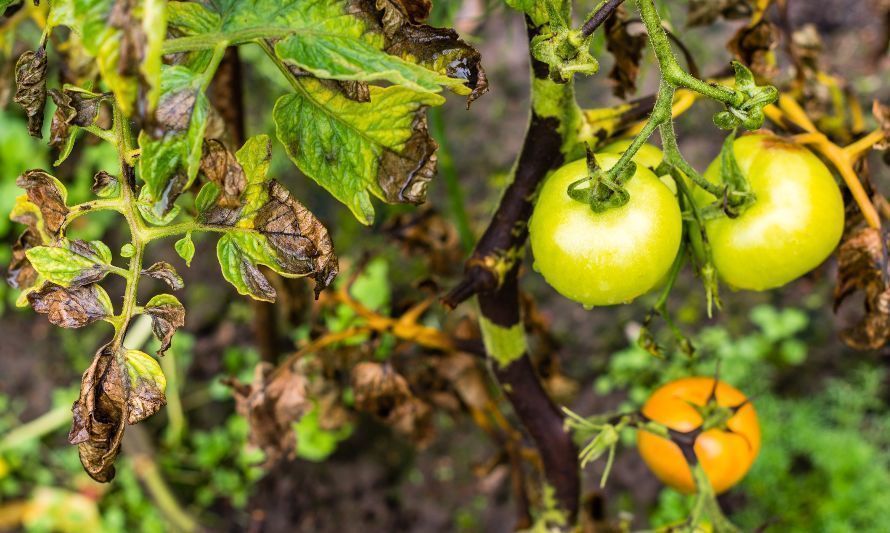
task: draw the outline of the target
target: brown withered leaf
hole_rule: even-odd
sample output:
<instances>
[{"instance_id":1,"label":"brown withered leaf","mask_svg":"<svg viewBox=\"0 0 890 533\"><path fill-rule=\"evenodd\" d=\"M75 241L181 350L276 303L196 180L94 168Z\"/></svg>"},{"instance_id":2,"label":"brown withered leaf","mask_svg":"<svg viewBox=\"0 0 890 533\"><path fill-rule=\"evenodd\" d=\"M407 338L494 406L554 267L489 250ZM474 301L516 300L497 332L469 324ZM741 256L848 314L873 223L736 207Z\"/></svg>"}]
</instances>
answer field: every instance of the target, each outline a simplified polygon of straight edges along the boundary
<instances>
[{"instance_id":1,"label":"brown withered leaf","mask_svg":"<svg viewBox=\"0 0 890 533\"><path fill-rule=\"evenodd\" d=\"M312 274L315 284L316 299L321 291L329 285L339 272L338 262L331 239L326 228L313 214L291 195L287 189L275 180L269 180L268 185L269 200L258 211L254 221L256 230L264 234L277 255L282 265L288 272L296 274Z\"/></svg>"},{"instance_id":2,"label":"brown withered leaf","mask_svg":"<svg viewBox=\"0 0 890 533\"><path fill-rule=\"evenodd\" d=\"M307 399L308 380L302 373L284 367L273 373L273 367L267 363L260 363L255 369L253 381L250 385L232 383L237 412L247 419L250 429L249 442L264 451L267 465L271 465L283 457L293 455L296 443L295 433L292 426L306 412L312 407L312 402Z\"/></svg>"},{"instance_id":3,"label":"brown withered leaf","mask_svg":"<svg viewBox=\"0 0 890 533\"><path fill-rule=\"evenodd\" d=\"M67 328L77 328L85 326L109 316L110 311L107 306L107 296L101 288L95 284L78 287L66 288L47 281L40 289L26 295L29 303L35 312L47 315L49 321L55 325Z\"/></svg>"},{"instance_id":4,"label":"brown withered leaf","mask_svg":"<svg viewBox=\"0 0 890 533\"><path fill-rule=\"evenodd\" d=\"M613 95L623 99L636 92L636 81L639 71L639 65L647 40L645 33L631 34L628 30L628 12L620 5L604 23L607 50L614 56L614 64L608 76L612 84Z\"/></svg>"},{"instance_id":5,"label":"brown withered leaf","mask_svg":"<svg viewBox=\"0 0 890 533\"><path fill-rule=\"evenodd\" d=\"M150 267L142 270L142 274L162 281L168 285L174 291L182 289L184 285L183 279L172 265L163 261L153 263Z\"/></svg>"},{"instance_id":6,"label":"brown withered leaf","mask_svg":"<svg viewBox=\"0 0 890 533\"><path fill-rule=\"evenodd\" d=\"M98 482L109 482L115 475L114 462L120 450L121 441L128 416L127 391L128 378L120 353L109 344L102 347L97 353L91 365L82 377L80 396L73 406L73 423L68 436L69 442L78 446L81 463L88 474Z\"/></svg>"},{"instance_id":7,"label":"brown withered leaf","mask_svg":"<svg viewBox=\"0 0 890 533\"><path fill-rule=\"evenodd\" d=\"M753 13L754 5L754 0L689 0L688 6L687 25L691 27L696 26L708 25L714 22L721 17L728 20L747 18Z\"/></svg>"},{"instance_id":8,"label":"brown withered leaf","mask_svg":"<svg viewBox=\"0 0 890 533\"><path fill-rule=\"evenodd\" d=\"M152 319L152 328L153 332L161 344L157 352L158 356L163 356L170 347L174 333L185 324L185 309L179 301L171 295L165 294L153 297L145 306L145 313Z\"/></svg>"},{"instance_id":9,"label":"brown withered leaf","mask_svg":"<svg viewBox=\"0 0 890 533\"><path fill-rule=\"evenodd\" d=\"M200 170L206 178L218 186L221 192L217 205L226 208L235 208L240 206L240 198L247 184L246 176L243 169L234 156L221 142L215 139L204 142Z\"/></svg>"},{"instance_id":10,"label":"brown withered leaf","mask_svg":"<svg viewBox=\"0 0 890 533\"><path fill-rule=\"evenodd\" d=\"M727 45L728 50L741 62L750 68L754 74L766 79L772 79L778 72L777 66L771 63L769 59L770 52L777 46L780 33L777 27L765 19L762 19L752 27L746 25L739 29Z\"/></svg>"},{"instance_id":11,"label":"brown withered leaf","mask_svg":"<svg viewBox=\"0 0 890 533\"><path fill-rule=\"evenodd\" d=\"M846 239L838 249L838 279L834 294L834 306L836 311L847 297L860 290L865 294L865 313L859 323L841 332L841 338L850 346L857 349L876 349L885 345L890 339L890 273L888 267L887 239L879 230L869 227L858 231Z\"/></svg>"},{"instance_id":12,"label":"brown withered leaf","mask_svg":"<svg viewBox=\"0 0 890 533\"><path fill-rule=\"evenodd\" d=\"M401 434L411 439L420 446L427 445L433 436L432 415L432 407L412 393L406 379L387 363L361 362L354 367L351 373L351 381L355 395L355 405L357 409L371 414Z\"/></svg>"},{"instance_id":13,"label":"brown withered leaf","mask_svg":"<svg viewBox=\"0 0 890 533\"><path fill-rule=\"evenodd\" d=\"M790 45L790 51L796 65L806 77L810 77L811 75L819 70L819 62L823 49L822 39L816 26L812 24L805 24L799 29L793 32Z\"/></svg>"},{"instance_id":14,"label":"brown withered leaf","mask_svg":"<svg viewBox=\"0 0 890 533\"><path fill-rule=\"evenodd\" d=\"M26 256L25 252L31 248L43 244L41 239L37 231L31 228L27 228L18 238L11 248L11 258L7 275L7 281L12 288L24 290L33 286L38 278L38 274Z\"/></svg>"},{"instance_id":15,"label":"brown withered leaf","mask_svg":"<svg viewBox=\"0 0 890 533\"><path fill-rule=\"evenodd\" d=\"M460 239L453 225L433 208L422 208L397 215L388 221L383 228L386 233L391 236L401 244L407 254L425 259L428 264L431 273L444 276L456 274L462 269L463 252L460 246Z\"/></svg>"},{"instance_id":16,"label":"brown withered leaf","mask_svg":"<svg viewBox=\"0 0 890 533\"><path fill-rule=\"evenodd\" d=\"M25 109L28 119L28 131L31 136L41 138L45 104L47 92L46 88L47 58L45 48L41 47L34 51L26 51L18 59L15 69L16 91L13 99Z\"/></svg>"},{"instance_id":17,"label":"brown withered leaf","mask_svg":"<svg viewBox=\"0 0 890 533\"><path fill-rule=\"evenodd\" d=\"M25 190L29 201L38 207L42 215L46 230L52 234L58 236L69 210L65 203L65 197L54 179L47 173L39 169L30 169L17 178L16 185Z\"/></svg>"},{"instance_id":18,"label":"brown withered leaf","mask_svg":"<svg viewBox=\"0 0 890 533\"><path fill-rule=\"evenodd\" d=\"M409 203L417 205L425 202L429 183L436 173L438 144L429 136L425 109L421 109L415 116L412 126L412 134L401 153L390 150L385 150L380 160L377 179L389 203Z\"/></svg>"}]
</instances>

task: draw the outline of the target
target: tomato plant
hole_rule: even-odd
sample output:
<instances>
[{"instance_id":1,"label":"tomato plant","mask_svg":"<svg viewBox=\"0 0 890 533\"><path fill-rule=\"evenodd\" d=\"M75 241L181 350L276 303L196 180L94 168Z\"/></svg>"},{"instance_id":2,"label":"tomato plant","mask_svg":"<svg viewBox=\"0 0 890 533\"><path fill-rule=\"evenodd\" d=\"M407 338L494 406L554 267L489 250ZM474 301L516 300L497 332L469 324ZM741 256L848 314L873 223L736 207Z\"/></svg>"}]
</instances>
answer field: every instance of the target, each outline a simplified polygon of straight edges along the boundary
<instances>
[{"instance_id":1,"label":"tomato plant","mask_svg":"<svg viewBox=\"0 0 890 533\"><path fill-rule=\"evenodd\" d=\"M628 302L652 289L668 272L680 247L681 235L681 217L678 204L668 188L647 168L640 163L626 185L630 198L625 205L599 213L572 199L567 192L569 185L583 177L587 169L586 160L578 160L555 171L543 184L529 226L529 239L535 267L554 288L566 297L588 306L611 305ZM604 153L595 157L606 170L618 161L618 155Z\"/></svg>"},{"instance_id":2,"label":"tomato plant","mask_svg":"<svg viewBox=\"0 0 890 533\"><path fill-rule=\"evenodd\" d=\"M715 492L722 493L740 481L751 467L759 452L761 444L760 428L754 408L743 393L725 382L703 377L691 377L673 381L657 389L642 406L642 414L649 419L664 425L672 430L686 433L700 428L703 432L696 438L693 446L695 454ZM637 443L640 454L651 470L666 484L684 493L696 492L696 488L689 466L681 448L670 440L646 431L637 433Z\"/></svg>"},{"instance_id":3,"label":"tomato plant","mask_svg":"<svg viewBox=\"0 0 890 533\"><path fill-rule=\"evenodd\" d=\"M752 401L719 377L678 379L658 389L641 409L578 416L583 387L562 370L559 333L549 326L585 317L596 331L625 332L645 352L690 375L719 365L722 352L685 335L692 318L722 310L721 283L739 291L732 303L791 283L838 253L834 308L861 292L864 312L844 323L839 335L851 348L878 349L890 342L890 253L883 223L890 210L865 156L890 147L890 109L875 102L870 117L860 106L855 84L820 68L818 30L796 29L785 0L689 1L685 20L672 20L656 1L505 0L508 12L488 2L435 3L429 0L323 1L0 0L0 108L16 103L2 114L3 193L20 188L19 197L2 204L21 233L0 247L15 303L79 334L67 338L81 382L70 412L58 407L13 430L0 441L0 453L66 425L92 498L121 471L128 501L137 477L174 530L204 527L189 509L249 505L247 490L260 476L253 453L261 453L264 473L283 476L295 458L316 462L378 449L402 451L393 442L364 444L375 424L421 450L441 431L467 419L496 451L475 473L495 483L507 475L516 507L516 530L548 531L604 522L604 529L626 530L622 517L587 516L605 505L581 505L584 489L578 466L605 457L605 484L627 431L636 433L642 457L662 481L695 499L680 529L737 532L715 499L744 477L759 453L760 432ZM479 33L487 16L512 16L527 23L521 59L530 65L527 131L510 171L472 163L510 145L514 124L502 116L494 127L472 113L491 100ZM685 41L699 36L667 28L706 25L723 18L740 21L727 45L730 66L704 76ZM576 80L598 75L602 48L613 57L607 83L621 103L590 109L578 98ZM96 506L57 487L22 497L19 523L33 528L51 498L86 504L92 524ZM559 294L584 306L562 315L546 294L538 300L522 289L529 241L532 266ZM782 364L804 360L803 348L766 327L753 352ZM719 155L703 173L692 164L715 143L681 148L678 132L724 141ZM187 326L205 351L185 364L175 358ZM463 154L449 151L450 127L461 120L486 127L464 127ZM692 108L707 114L707 125L675 129L675 120ZM655 94L631 98L642 70L658 83ZM570 349L572 368L600 369L603 362ZM442 106L455 94L470 113L462 120ZM492 214L481 193L502 182ZM0 457L20 471L32 452ZM450 457L434 469L443 477L459 462ZM228 450L228 441L250 444L251 454ZM244 528L262 529L259 507ZM50 146L23 149L28 134ZM257 353L230 345L253 338ZM513 74L515 64L503 59L497 74ZM808 310L827 307L813 290ZM219 313L204 312L210 301L222 303ZM33 327L34 337L62 335ZM401 468L422 480L424 470ZM587 12L579 27L574 8Z\"/></svg>"}]
</instances>

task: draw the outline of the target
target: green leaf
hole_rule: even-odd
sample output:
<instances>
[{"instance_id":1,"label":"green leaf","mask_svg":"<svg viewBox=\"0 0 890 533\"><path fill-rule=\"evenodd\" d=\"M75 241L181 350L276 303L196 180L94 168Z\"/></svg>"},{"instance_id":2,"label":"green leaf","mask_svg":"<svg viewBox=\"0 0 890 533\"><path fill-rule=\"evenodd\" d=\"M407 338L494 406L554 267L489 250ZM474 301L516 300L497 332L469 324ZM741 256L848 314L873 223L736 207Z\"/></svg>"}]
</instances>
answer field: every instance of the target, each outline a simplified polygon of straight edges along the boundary
<instances>
[{"instance_id":1,"label":"green leaf","mask_svg":"<svg viewBox=\"0 0 890 533\"><path fill-rule=\"evenodd\" d=\"M121 257L125 258L129 258L135 256L135 247L130 243L125 243L121 248L120 253Z\"/></svg>"},{"instance_id":2,"label":"green leaf","mask_svg":"<svg viewBox=\"0 0 890 533\"><path fill-rule=\"evenodd\" d=\"M199 50L213 48L220 44L235 44L262 38L280 38L275 48L277 55L285 62L324 78L346 80L385 80L419 90L437 92L444 86L459 89L464 89L464 80L446 76L385 52L386 39L373 25L366 22L350 1L344 0L301 0L282 3L275 0L258 0L254 2L235 2L230 0L215 3L203 9L192 4L170 3L170 25L180 32L192 36L179 40L183 50Z\"/></svg>"},{"instance_id":3,"label":"green leaf","mask_svg":"<svg viewBox=\"0 0 890 533\"><path fill-rule=\"evenodd\" d=\"M443 97L428 93L421 93L397 86L384 88L370 87L370 102L357 102L349 99L335 88L318 80L302 79L297 82L300 88L299 92L278 98L273 113L278 137L290 157L301 170L349 207L358 220L365 224L373 222L374 210L369 197L373 195L390 202L420 203L425 200L426 187L435 169L435 143L429 140L424 114L426 106L443 104Z\"/></svg>"},{"instance_id":4,"label":"green leaf","mask_svg":"<svg viewBox=\"0 0 890 533\"><path fill-rule=\"evenodd\" d=\"M99 171L94 177L93 183L90 190L100 198L116 198L120 193L120 181L114 176L104 171Z\"/></svg>"},{"instance_id":5,"label":"green leaf","mask_svg":"<svg viewBox=\"0 0 890 533\"><path fill-rule=\"evenodd\" d=\"M165 392L167 383L166 378L158 362L151 356L141 351L133 349L129 349L124 352L123 359L127 374L129 385L127 392L127 422L132 425L147 418L155 413L166 404Z\"/></svg>"},{"instance_id":6,"label":"green leaf","mask_svg":"<svg viewBox=\"0 0 890 533\"><path fill-rule=\"evenodd\" d=\"M195 253L195 246L192 239L191 232L187 232L185 236L175 242L174 247L177 253L186 263L189 268Z\"/></svg>"},{"instance_id":7,"label":"green leaf","mask_svg":"<svg viewBox=\"0 0 890 533\"><path fill-rule=\"evenodd\" d=\"M265 238L257 233L238 232L223 235L220 239L217 246L217 255L224 278L232 284L241 295L250 295L253 299L275 302L276 292L257 266L261 264L271 267L277 267L278 263L276 258L270 254L270 248Z\"/></svg>"},{"instance_id":8,"label":"green leaf","mask_svg":"<svg viewBox=\"0 0 890 533\"><path fill-rule=\"evenodd\" d=\"M37 246L26 250L25 254L30 262L40 275L51 282L65 287L82 286L97 282L106 276L111 258L110 249L100 241L85 242L76 240L72 241L63 240L53 246Z\"/></svg>"}]
</instances>

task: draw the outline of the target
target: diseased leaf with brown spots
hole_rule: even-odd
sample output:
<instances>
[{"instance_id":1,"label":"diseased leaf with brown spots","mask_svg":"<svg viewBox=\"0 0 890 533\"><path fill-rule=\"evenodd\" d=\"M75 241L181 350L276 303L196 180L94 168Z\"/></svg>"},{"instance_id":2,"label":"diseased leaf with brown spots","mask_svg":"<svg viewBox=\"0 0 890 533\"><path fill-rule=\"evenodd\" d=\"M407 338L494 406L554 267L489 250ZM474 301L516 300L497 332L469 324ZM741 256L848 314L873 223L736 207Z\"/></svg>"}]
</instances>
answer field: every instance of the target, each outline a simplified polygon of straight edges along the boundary
<instances>
[{"instance_id":1,"label":"diseased leaf with brown spots","mask_svg":"<svg viewBox=\"0 0 890 533\"><path fill-rule=\"evenodd\" d=\"M288 190L275 180L270 180L268 187L268 201L257 213L254 221L256 230L265 235L269 243L277 254L281 264L288 273L311 274L315 281L316 298L333 280L339 272L337 257L327 230L315 216L290 194Z\"/></svg>"},{"instance_id":2,"label":"diseased leaf with brown spots","mask_svg":"<svg viewBox=\"0 0 890 533\"><path fill-rule=\"evenodd\" d=\"M389 150L383 152L378 170L378 181L387 201L391 203L409 203L417 205L425 202L428 185L436 173L438 144L428 134L426 113L417 113L411 128L412 133L401 153Z\"/></svg>"},{"instance_id":3,"label":"diseased leaf with brown spots","mask_svg":"<svg viewBox=\"0 0 890 533\"><path fill-rule=\"evenodd\" d=\"M27 171L16 180L16 185L26 190L28 200L39 208L46 230L54 236L58 236L69 211L66 205L67 192L62 184L55 178L42 170L33 169Z\"/></svg>"},{"instance_id":4,"label":"diseased leaf with brown spots","mask_svg":"<svg viewBox=\"0 0 890 533\"><path fill-rule=\"evenodd\" d=\"M172 265L163 261L153 263L150 267L142 270L142 274L164 282L174 291L182 289L185 286L183 280Z\"/></svg>"},{"instance_id":5,"label":"diseased leaf with brown spots","mask_svg":"<svg viewBox=\"0 0 890 533\"><path fill-rule=\"evenodd\" d=\"M109 344L101 348L97 353L91 365L83 375L79 399L73 404L73 423L68 436L69 443L77 445L82 465L88 474L98 482L109 482L115 475L114 462L120 450L121 441L128 416L127 393L128 378L121 359L121 354Z\"/></svg>"},{"instance_id":6,"label":"diseased leaf with brown spots","mask_svg":"<svg viewBox=\"0 0 890 533\"><path fill-rule=\"evenodd\" d=\"M112 309L110 300L106 292L96 284L78 287L66 288L47 281L39 290L28 293L27 298L31 306L36 312L47 315L49 321L55 325L67 328L77 328L85 326L111 315Z\"/></svg>"},{"instance_id":7,"label":"diseased leaf with brown spots","mask_svg":"<svg viewBox=\"0 0 890 533\"><path fill-rule=\"evenodd\" d=\"M30 136L42 138L42 128L44 117L44 108L47 94L46 85L47 64L46 49L41 47L34 51L26 51L19 58L15 66L16 91L13 100L24 108L28 118L28 129Z\"/></svg>"},{"instance_id":8,"label":"diseased leaf with brown spots","mask_svg":"<svg viewBox=\"0 0 890 533\"><path fill-rule=\"evenodd\" d=\"M877 229L865 228L848 237L841 245L838 251L838 280L834 294L834 306L836 311L847 297L860 290L865 294L865 313L859 323L841 332L841 338L850 346L857 349L876 349L885 345L890 339L890 272L888 272L888 262L887 239Z\"/></svg>"},{"instance_id":9,"label":"diseased leaf with brown spots","mask_svg":"<svg viewBox=\"0 0 890 533\"><path fill-rule=\"evenodd\" d=\"M204 143L200 169L207 179L216 185L221 192L217 202L219 206L226 208L235 208L240 206L240 197L248 184L243 170L233 154L227 150L223 144L217 140L212 139Z\"/></svg>"},{"instance_id":10,"label":"diseased leaf with brown spots","mask_svg":"<svg viewBox=\"0 0 890 533\"><path fill-rule=\"evenodd\" d=\"M687 27L708 25L714 22L721 17L729 20L747 18L752 14L754 7L754 0L690 0L688 4Z\"/></svg>"},{"instance_id":11,"label":"diseased leaf with brown spots","mask_svg":"<svg viewBox=\"0 0 890 533\"><path fill-rule=\"evenodd\" d=\"M91 189L95 194L101 198L112 198L118 196L120 189L120 182L117 177L110 174L104 171L99 171L94 177L93 183Z\"/></svg>"},{"instance_id":12,"label":"diseased leaf with brown spots","mask_svg":"<svg viewBox=\"0 0 890 533\"><path fill-rule=\"evenodd\" d=\"M166 404L166 379L160 366L156 360L147 354L138 350L125 350L123 357L127 374L127 423L135 424L151 416Z\"/></svg>"},{"instance_id":13,"label":"diseased leaf with brown spots","mask_svg":"<svg viewBox=\"0 0 890 533\"><path fill-rule=\"evenodd\" d=\"M49 145L56 147L61 147L68 143L72 133L71 126L84 127L92 125L98 115L99 107L104 95L95 94L88 91L67 88L61 91L54 89L48 91L57 108L52 119Z\"/></svg>"},{"instance_id":14,"label":"diseased leaf with brown spots","mask_svg":"<svg viewBox=\"0 0 890 533\"><path fill-rule=\"evenodd\" d=\"M34 230L28 227L19 237L13 245L11 251L11 258L8 270L7 281L13 288L23 290L30 288L35 284L38 278L38 274L26 256L26 250L43 244L39 234Z\"/></svg>"},{"instance_id":15,"label":"diseased leaf with brown spots","mask_svg":"<svg viewBox=\"0 0 890 533\"><path fill-rule=\"evenodd\" d=\"M420 24L428 17L432 8L432 4L430 0L375 0L375 4L377 9L382 12L382 17L381 22L386 34L391 36L397 32L406 24Z\"/></svg>"},{"instance_id":16,"label":"diseased leaf with brown spots","mask_svg":"<svg viewBox=\"0 0 890 533\"><path fill-rule=\"evenodd\" d=\"M230 382L235 396L237 412L246 418L250 428L249 442L265 452L267 465L271 465L283 457L288 456L292 458L296 443L293 425L305 413L312 408L312 402L307 398L309 381L302 373L283 367L274 372L272 366L267 363L261 363L255 369L253 381L250 385L246 385Z\"/></svg>"},{"instance_id":17,"label":"diseased leaf with brown spots","mask_svg":"<svg viewBox=\"0 0 890 533\"><path fill-rule=\"evenodd\" d=\"M613 55L615 62L608 76L613 85L613 95L623 99L636 92L636 81L639 71L640 60L647 41L645 33L641 33L632 35L628 30L628 15L623 6L619 6L612 15L607 18L604 24L607 50Z\"/></svg>"},{"instance_id":18,"label":"diseased leaf with brown spots","mask_svg":"<svg viewBox=\"0 0 890 533\"><path fill-rule=\"evenodd\" d=\"M770 58L772 50L778 45L779 31L777 27L765 19L761 19L754 27L744 26L739 29L727 45L730 52L741 62L750 68L754 74L766 79L770 79L778 73L778 68Z\"/></svg>"},{"instance_id":19,"label":"diseased leaf with brown spots","mask_svg":"<svg viewBox=\"0 0 890 533\"><path fill-rule=\"evenodd\" d=\"M168 350L171 344L173 336L178 329L184 326L185 320L185 310L179 300L173 296L168 294L161 294L153 297L144 307L145 313L151 317L152 323L152 331L162 344L157 353L161 357Z\"/></svg>"},{"instance_id":20,"label":"diseased leaf with brown spots","mask_svg":"<svg viewBox=\"0 0 890 533\"><path fill-rule=\"evenodd\" d=\"M351 80L338 80L337 84L345 96L351 100L358 102L369 102L371 98L369 84L366 82Z\"/></svg>"}]
</instances>

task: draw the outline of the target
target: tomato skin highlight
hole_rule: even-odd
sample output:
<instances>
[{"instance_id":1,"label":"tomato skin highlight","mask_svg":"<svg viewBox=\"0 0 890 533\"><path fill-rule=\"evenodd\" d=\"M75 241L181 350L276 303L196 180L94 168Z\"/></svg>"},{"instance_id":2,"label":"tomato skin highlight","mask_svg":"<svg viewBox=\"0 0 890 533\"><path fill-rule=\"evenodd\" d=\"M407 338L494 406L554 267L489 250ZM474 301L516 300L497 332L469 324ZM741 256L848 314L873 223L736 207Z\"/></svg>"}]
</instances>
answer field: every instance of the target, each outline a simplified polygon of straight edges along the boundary
<instances>
[{"instance_id":1,"label":"tomato skin highlight","mask_svg":"<svg viewBox=\"0 0 890 533\"><path fill-rule=\"evenodd\" d=\"M732 433L715 428L702 433L695 441L694 451L716 493L723 493L740 481L751 467L760 450L761 440L760 428L754 408L749 402L736 412L727 424ZM715 379L706 377L691 377L673 381L656 390L643 406L642 413L649 418L677 431L691 431L702 424L701 416L690 404L705 405L713 389ZM637 434L637 444L640 455L653 473L665 484L683 493L690 494L696 491L691 471L678 445L669 440L641 429ZM719 380L716 392L717 403L722 406L734 407L746 401L746 396L737 389Z\"/></svg>"},{"instance_id":2,"label":"tomato skin highlight","mask_svg":"<svg viewBox=\"0 0 890 533\"><path fill-rule=\"evenodd\" d=\"M756 198L755 203L734 219L723 217L705 222L716 269L721 278L733 288L760 291L782 286L812 270L829 257L840 241L844 226L844 206L840 191L829 169L812 153L804 147L772 135L754 134L735 139L733 148L739 168L746 177ZM714 183L720 183L721 162L719 156L708 168L703 177ZM714 197L697 188L695 197L700 206L714 202Z\"/></svg>"},{"instance_id":3,"label":"tomato skin highlight","mask_svg":"<svg viewBox=\"0 0 890 533\"><path fill-rule=\"evenodd\" d=\"M628 302L652 289L667 273L680 247L682 227L681 215L677 201L671 192L650 170L638 164L635 175L624 185L631 197L627 204L595 214L588 205L570 198L567 193L568 185L587 175L586 161L582 159L563 166L548 177L542 187L529 224L529 235L535 266L549 284L564 296L587 306L611 305ZM616 154L602 153L595 156L603 169L610 169L620 157Z\"/></svg>"}]
</instances>

